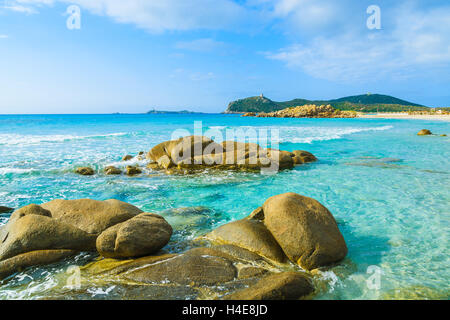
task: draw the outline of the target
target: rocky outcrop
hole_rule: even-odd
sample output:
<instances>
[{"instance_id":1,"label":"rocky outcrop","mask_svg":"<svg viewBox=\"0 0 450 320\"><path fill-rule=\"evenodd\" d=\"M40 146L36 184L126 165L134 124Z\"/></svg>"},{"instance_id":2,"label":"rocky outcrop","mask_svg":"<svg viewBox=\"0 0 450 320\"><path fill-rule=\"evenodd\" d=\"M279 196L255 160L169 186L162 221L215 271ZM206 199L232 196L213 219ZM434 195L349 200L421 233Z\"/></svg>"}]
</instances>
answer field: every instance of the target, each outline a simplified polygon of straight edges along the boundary
<instances>
[{"instance_id":1,"label":"rocky outcrop","mask_svg":"<svg viewBox=\"0 0 450 320\"><path fill-rule=\"evenodd\" d=\"M89 167L80 167L75 170L76 173L81 175L88 176L94 175L95 173L94 169L93 169Z\"/></svg>"},{"instance_id":2,"label":"rocky outcrop","mask_svg":"<svg viewBox=\"0 0 450 320\"><path fill-rule=\"evenodd\" d=\"M157 252L168 243L172 234L172 227L168 224L164 218L158 215L150 213L142 213L124 222L115 225L102 232L97 239L96 244L97 250L102 256L112 258L123 258L138 257L152 254Z\"/></svg>"},{"instance_id":3,"label":"rocky outcrop","mask_svg":"<svg viewBox=\"0 0 450 320\"><path fill-rule=\"evenodd\" d=\"M266 200L263 206L264 218L264 224L274 237L290 260L309 270L335 263L343 259L347 253L347 246L334 218L328 210L316 200L293 193L287 193L272 197Z\"/></svg>"},{"instance_id":4,"label":"rocky outcrop","mask_svg":"<svg viewBox=\"0 0 450 320\"><path fill-rule=\"evenodd\" d=\"M267 113L259 113L256 117L268 117L291 118L355 118L357 115L357 113L352 111L342 111L335 109L330 105L305 105L299 106L286 108L281 110Z\"/></svg>"},{"instance_id":5,"label":"rocky outcrop","mask_svg":"<svg viewBox=\"0 0 450 320\"><path fill-rule=\"evenodd\" d=\"M265 149L254 143L244 143L232 141L225 141L219 144L206 137L200 136L189 136L176 140L166 141L152 148L147 154L147 158L152 161L147 167L153 169L170 170L183 173L189 173L198 170L210 169L227 170L244 170L253 171L266 170L275 171L292 168L297 164L316 161L315 157L308 153L311 156L299 158L294 152L282 151L274 149ZM295 151L304 153L306 151Z\"/></svg>"},{"instance_id":6,"label":"rocky outcrop","mask_svg":"<svg viewBox=\"0 0 450 320\"><path fill-rule=\"evenodd\" d=\"M126 174L130 176L137 175L142 173L142 170L136 166L127 166L126 169Z\"/></svg>"},{"instance_id":7,"label":"rocky outcrop","mask_svg":"<svg viewBox=\"0 0 450 320\"><path fill-rule=\"evenodd\" d=\"M421 130L416 134L420 136L428 135L432 135L432 132L430 130L426 129L423 129Z\"/></svg>"},{"instance_id":8,"label":"rocky outcrop","mask_svg":"<svg viewBox=\"0 0 450 320\"><path fill-rule=\"evenodd\" d=\"M297 300L312 293L314 289L309 279L300 273L296 272L283 272L266 276L250 287L234 293L225 297L228 300Z\"/></svg>"},{"instance_id":9,"label":"rocky outcrop","mask_svg":"<svg viewBox=\"0 0 450 320\"><path fill-rule=\"evenodd\" d=\"M244 117L255 117L257 114L254 112L248 112L246 113L245 113L241 116Z\"/></svg>"},{"instance_id":10,"label":"rocky outcrop","mask_svg":"<svg viewBox=\"0 0 450 320\"><path fill-rule=\"evenodd\" d=\"M328 210L316 200L293 193L286 193L267 199L262 207L255 209L247 218L226 224L205 235L204 238L215 243L230 244L244 248L276 263L281 263L285 261L286 257L306 270L310 270L335 263L343 259L347 253L347 246L334 218Z\"/></svg>"}]
</instances>

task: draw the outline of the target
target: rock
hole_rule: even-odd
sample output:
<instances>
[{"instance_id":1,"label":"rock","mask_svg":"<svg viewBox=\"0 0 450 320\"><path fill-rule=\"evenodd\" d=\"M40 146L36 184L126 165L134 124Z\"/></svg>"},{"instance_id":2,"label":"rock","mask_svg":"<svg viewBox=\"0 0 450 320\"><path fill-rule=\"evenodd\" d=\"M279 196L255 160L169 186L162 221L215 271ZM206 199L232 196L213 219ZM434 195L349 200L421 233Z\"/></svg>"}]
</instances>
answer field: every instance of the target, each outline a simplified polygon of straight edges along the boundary
<instances>
[{"instance_id":1,"label":"rock","mask_svg":"<svg viewBox=\"0 0 450 320\"><path fill-rule=\"evenodd\" d=\"M316 200L293 193L285 193L270 198L265 201L263 208L265 218L264 223L290 260L298 264L303 268L309 270L328 265L342 260L347 255L347 246L334 218L328 210Z\"/></svg>"},{"instance_id":2,"label":"rock","mask_svg":"<svg viewBox=\"0 0 450 320\"><path fill-rule=\"evenodd\" d=\"M126 169L126 174L131 176L133 175L137 175L142 173L142 170L139 168L135 166L127 166Z\"/></svg>"},{"instance_id":3,"label":"rock","mask_svg":"<svg viewBox=\"0 0 450 320\"><path fill-rule=\"evenodd\" d=\"M87 176L94 175L95 173L94 169L93 169L89 167L78 167L75 172L78 174Z\"/></svg>"},{"instance_id":4,"label":"rock","mask_svg":"<svg viewBox=\"0 0 450 320\"><path fill-rule=\"evenodd\" d=\"M122 172L123 171L118 168L113 166L109 166L105 167L104 171L106 175L120 175Z\"/></svg>"},{"instance_id":5,"label":"rock","mask_svg":"<svg viewBox=\"0 0 450 320\"><path fill-rule=\"evenodd\" d=\"M4 206L0 206L0 214L6 213L10 213L14 211L14 210L15 209Z\"/></svg>"},{"instance_id":6,"label":"rock","mask_svg":"<svg viewBox=\"0 0 450 320\"><path fill-rule=\"evenodd\" d=\"M133 157L132 155L126 155L122 157L122 161L128 161L134 158Z\"/></svg>"},{"instance_id":7,"label":"rock","mask_svg":"<svg viewBox=\"0 0 450 320\"><path fill-rule=\"evenodd\" d=\"M132 218L143 211L132 205L118 200L112 199L104 201L100 201L88 199L70 200L65 200L57 199L41 205L41 207L51 212L52 217L59 221L76 227L89 233L98 235L108 228L112 226Z\"/></svg>"},{"instance_id":8,"label":"rock","mask_svg":"<svg viewBox=\"0 0 450 320\"><path fill-rule=\"evenodd\" d=\"M292 118L355 118L357 115L357 113L353 111L342 111L335 109L330 105L321 105L319 106L311 104L312 105L306 105L293 107L289 107L284 109L272 112L266 113L263 112L258 114L257 117L269 117Z\"/></svg>"},{"instance_id":9,"label":"rock","mask_svg":"<svg viewBox=\"0 0 450 320\"><path fill-rule=\"evenodd\" d=\"M240 268L238 272L238 278L241 279L246 279L251 278L260 277L268 273L268 270L263 268L251 266L245 266L241 268Z\"/></svg>"},{"instance_id":10,"label":"rock","mask_svg":"<svg viewBox=\"0 0 450 320\"><path fill-rule=\"evenodd\" d=\"M426 129L423 129L421 130L416 134L420 136L427 135L432 135L432 132L430 130Z\"/></svg>"},{"instance_id":11,"label":"rock","mask_svg":"<svg viewBox=\"0 0 450 320\"><path fill-rule=\"evenodd\" d=\"M189 136L176 140L166 141L152 148L146 156L153 162L148 164L148 168L164 170L168 173L194 173L195 171L207 169L224 170L239 170L248 171L269 170L274 171L293 168L295 154L290 152L263 148L257 144L232 141L225 141L219 144L209 138L200 136ZM298 159L298 163L304 163L310 161L310 157L315 158L312 154L304 152Z\"/></svg>"},{"instance_id":12,"label":"rock","mask_svg":"<svg viewBox=\"0 0 450 320\"><path fill-rule=\"evenodd\" d=\"M443 137L447 137L447 134L442 134L439 136Z\"/></svg>"},{"instance_id":13,"label":"rock","mask_svg":"<svg viewBox=\"0 0 450 320\"><path fill-rule=\"evenodd\" d=\"M293 161L294 159L294 164L301 164L313 162L317 161L317 158L312 154L306 151L298 150L296 150L292 152L294 154Z\"/></svg>"},{"instance_id":14,"label":"rock","mask_svg":"<svg viewBox=\"0 0 450 320\"><path fill-rule=\"evenodd\" d=\"M314 289L310 281L303 274L296 272L283 272L280 273L269 275L259 281L254 285L225 297L226 300L296 300L306 296L312 293Z\"/></svg>"},{"instance_id":15,"label":"rock","mask_svg":"<svg viewBox=\"0 0 450 320\"><path fill-rule=\"evenodd\" d=\"M70 257L76 255L79 251L71 250L37 250L18 255L8 259L0 261L0 280L1 280L15 273L20 272L29 267L37 265L45 265L53 263L65 258Z\"/></svg>"},{"instance_id":16,"label":"rock","mask_svg":"<svg viewBox=\"0 0 450 320\"><path fill-rule=\"evenodd\" d=\"M214 230L205 236L205 238L217 243L230 244L241 247L264 257L270 260L281 263L285 261L285 256L282 250L270 232L266 228L262 222L256 220L242 219L224 225Z\"/></svg>"},{"instance_id":17,"label":"rock","mask_svg":"<svg viewBox=\"0 0 450 320\"><path fill-rule=\"evenodd\" d=\"M46 216L33 214L29 214L18 218L9 222L5 227L5 233L2 229L3 238L0 247L0 261L28 252L37 250L66 249L82 251L89 251L95 248L95 244L96 236L88 233L76 227Z\"/></svg>"},{"instance_id":18,"label":"rock","mask_svg":"<svg viewBox=\"0 0 450 320\"><path fill-rule=\"evenodd\" d=\"M139 262L140 267L135 267L136 263L133 265L134 269L127 270L121 275L127 279L143 283L168 283L182 285L200 286L205 285L213 285L228 282L234 280L237 275L237 271L230 260L220 257L204 255L201 253L190 250L182 254L171 257L165 260L160 260L156 263L148 263L144 257ZM124 265L121 269L124 270Z\"/></svg>"},{"instance_id":19,"label":"rock","mask_svg":"<svg viewBox=\"0 0 450 320\"><path fill-rule=\"evenodd\" d=\"M264 220L264 212L262 207L259 207L253 211L252 212L248 217L248 219L250 219L262 221Z\"/></svg>"},{"instance_id":20,"label":"rock","mask_svg":"<svg viewBox=\"0 0 450 320\"><path fill-rule=\"evenodd\" d=\"M96 245L98 251L102 256L110 258L123 258L138 257L155 253L165 246L169 241L172 234L172 228L162 216L150 213L142 213L124 222L114 225L106 230L97 238Z\"/></svg>"},{"instance_id":21,"label":"rock","mask_svg":"<svg viewBox=\"0 0 450 320\"><path fill-rule=\"evenodd\" d=\"M246 113L245 113L241 116L244 117L255 117L256 115L256 113L254 112L248 112Z\"/></svg>"}]
</instances>

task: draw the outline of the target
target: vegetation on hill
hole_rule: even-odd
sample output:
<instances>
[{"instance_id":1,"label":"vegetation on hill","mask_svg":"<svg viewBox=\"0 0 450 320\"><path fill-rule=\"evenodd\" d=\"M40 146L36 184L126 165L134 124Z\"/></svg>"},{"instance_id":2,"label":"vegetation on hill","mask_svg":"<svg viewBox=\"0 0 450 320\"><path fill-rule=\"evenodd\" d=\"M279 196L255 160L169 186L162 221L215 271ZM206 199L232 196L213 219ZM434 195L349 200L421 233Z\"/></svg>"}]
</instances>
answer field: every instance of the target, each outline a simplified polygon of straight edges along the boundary
<instances>
[{"instance_id":1,"label":"vegetation on hill","mask_svg":"<svg viewBox=\"0 0 450 320\"><path fill-rule=\"evenodd\" d=\"M330 100L314 100L298 99L282 102L275 102L263 96L251 97L234 101L229 104L226 113L256 112L272 112L284 109L290 107L300 106L309 104L322 105L330 105L335 108L340 110L366 112L393 112L430 110L430 108L393 97L385 95L375 94L368 94L364 95L353 96Z\"/></svg>"}]
</instances>

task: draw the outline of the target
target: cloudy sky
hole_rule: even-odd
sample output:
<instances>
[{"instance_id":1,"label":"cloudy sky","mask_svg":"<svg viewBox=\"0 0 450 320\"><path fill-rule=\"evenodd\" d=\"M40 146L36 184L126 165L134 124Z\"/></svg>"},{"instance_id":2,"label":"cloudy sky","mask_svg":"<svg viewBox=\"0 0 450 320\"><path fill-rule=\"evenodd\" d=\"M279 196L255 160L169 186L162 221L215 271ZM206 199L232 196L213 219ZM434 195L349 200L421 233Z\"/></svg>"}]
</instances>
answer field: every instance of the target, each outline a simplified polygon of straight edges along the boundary
<instances>
[{"instance_id":1,"label":"cloudy sky","mask_svg":"<svg viewBox=\"0 0 450 320\"><path fill-rule=\"evenodd\" d=\"M225 109L229 101L262 93L273 100L280 101L296 98L327 99L370 92L387 94L430 106L450 106L450 2L446 0L407 1L403 0L156 0L0 0L0 113L87 113L144 112L152 108L172 110L188 109L194 111L219 112ZM367 7L377 5L381 10L381 29L369 29ZM70 5L78 5L81 15L80 29L68 29L67 20L74 22L66 11Z\"/></svg>"}]
</instances>

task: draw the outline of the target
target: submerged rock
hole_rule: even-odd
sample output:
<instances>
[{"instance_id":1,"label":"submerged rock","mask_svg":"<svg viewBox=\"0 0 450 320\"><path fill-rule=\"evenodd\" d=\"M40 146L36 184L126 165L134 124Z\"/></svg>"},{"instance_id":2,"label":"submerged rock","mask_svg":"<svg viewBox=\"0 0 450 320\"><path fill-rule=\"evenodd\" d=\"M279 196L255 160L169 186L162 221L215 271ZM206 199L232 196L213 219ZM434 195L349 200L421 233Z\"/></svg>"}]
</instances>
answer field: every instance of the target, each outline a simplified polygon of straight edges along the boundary
<instances>
[{"instance_id":1,"label":"submerged rock","mask_svg":"<svg viewBox=\"0 0 450 320\"><path fill-rule=\"evenodd\" d=\"M114 225L106 230L97 238L96 245L98 251L102 256L112 258L123 258L138 257L155 253L165 246L168 242L172 234L172 227L166 222L164 218L158 215L150 213L142 213L124 222Z\"/></svg>"},{"instance_id":2,"label":"submerged rock","mask_svg":"<svg viewBox=\"0 0 450 320\"><path fill-rule=\"evenodd\" d=\"M225 297L228 300L297 300L312 293L314 289L310 281L306 276L296 272L284 272L270 275L263 278L254 285Z\"/></svg>"},{"instance_id":3,"label":"submerged rock","mask_svg":"<svg viewBox=\"0 0 450 320\"><path fill-rule=\"evenodd\" d=\"M420 136L425 135L432 135L432 132L430 130L426 129L423 129L421 130L416 134Z\"/></svg>"},{"instance_id":4,"label":"submerged rock","mask_svg":"<svg viewBox=\"0 0 450 320\"><path fill-rule=\"evenodd\" d=\"M0 214L5 213L10 213L14 211L14 210L15 209L4 206L0 206Z\"/></svg>"},{"instance_id":5,"label":"submerged rock","mask_svg":"<svg viewBox=\"0 0 450 320\"><path fill-rule=\"evenodd\" d=\"M272 234L290 260L309 270L328 265L342 260L347 255L347 246L334 218L328 210L316 200L293 193L286 193L269 198L266 200L263 206L264 216L264 223L267 228Z\"/></svg>"},{"instance_id":6,"label":"submerged rock","mask_svg":"<svg viewBox=\"0 0 450 320\"><path fill-rule=\"evenodd\" d=\"M94 169L93 169L89 167L78 167L75 172L78 174L88 176L94 175L95 173Z\"/></svg>"},{"instance_id":7,"label":"submerged rock","mask_svg":"<svg viewBox=\"0 0 450 320\"><path fill-rule=\"evenodd\" d=\"M2 261L0 261L0 280L5 278L15 273L20 272L29 267L37 265L45 265L60 261L65 258L74 256L79 252L75 250L37 250L35 251L27 252Z\"/></svg>"},{"instance_id":8,"label":"submerged rock","mask_svg":"<svg viewBox=\"0 0 450 320\"><path fill-rule=\"evenodd\" d=\"M189 285L193 286L210 285L214 285L227 282L234 280L237 275L237 270L231 261L225 258L216 256L204 255L203 252L199 252L190 250L182 254L152 264L144 259L140 261L141 267L130 270L123 274L124 278L135 281L145 283L172 283L180 285Z\"/></svg>"}]
</instances>

